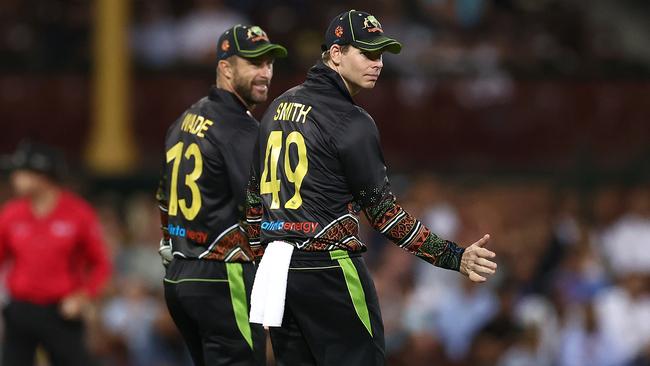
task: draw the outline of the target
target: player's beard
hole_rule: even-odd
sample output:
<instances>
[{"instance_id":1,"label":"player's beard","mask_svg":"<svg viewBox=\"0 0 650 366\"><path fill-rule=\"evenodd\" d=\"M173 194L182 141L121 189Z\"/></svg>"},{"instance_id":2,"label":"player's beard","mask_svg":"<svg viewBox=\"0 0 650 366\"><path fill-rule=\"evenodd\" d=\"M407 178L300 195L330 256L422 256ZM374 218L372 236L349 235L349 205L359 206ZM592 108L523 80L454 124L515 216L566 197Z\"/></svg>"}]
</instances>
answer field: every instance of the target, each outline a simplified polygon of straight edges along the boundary
<instances>
[{"instance_id":1,"label":"player's beard","mask_svg":"<svg viewBox=\"0 0 650 366\"><path fill-rule=\"evenodd\" d=\"M235 91L244 101L250 108L258 104L262 103L266 101L268 96L268 87L270 83L269 81L262 79L254 80L246 80L236 75L234 82L234 87ZM265 91L260 91L255 88L256 85L262 85L266 86Z\"/></svg>"}]
</instances>

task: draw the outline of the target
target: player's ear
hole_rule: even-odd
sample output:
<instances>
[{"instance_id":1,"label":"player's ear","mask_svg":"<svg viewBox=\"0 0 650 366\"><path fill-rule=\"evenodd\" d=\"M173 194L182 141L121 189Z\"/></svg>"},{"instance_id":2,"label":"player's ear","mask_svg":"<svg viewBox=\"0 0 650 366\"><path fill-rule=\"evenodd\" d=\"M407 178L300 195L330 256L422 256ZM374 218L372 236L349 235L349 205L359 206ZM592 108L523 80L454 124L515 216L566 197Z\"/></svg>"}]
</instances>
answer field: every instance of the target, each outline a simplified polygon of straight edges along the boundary
<instances>
[{"instance_id":1,"label":"player's ear","mask_svg":"<svg viewBox=\"0 0 650 366\"><path fill-rule=\"evenodd\" d=\"M336 44L334 44L330 47L329 51L330 59L334 64L338 66L341 62L341 60L343 53L341 46Z\"/></svg>"},{"instance_id":2,"label":"player's ear","mask_svg":"<svg viewBox=\"0 0 650 366\"><path fill-rule=\"evenodd\" d=\"M233 76L233 66L229 58L225 60L220 60L217 65L217 69L218 75L227 79L231 79Z\"/></svg>"}]
</instances>

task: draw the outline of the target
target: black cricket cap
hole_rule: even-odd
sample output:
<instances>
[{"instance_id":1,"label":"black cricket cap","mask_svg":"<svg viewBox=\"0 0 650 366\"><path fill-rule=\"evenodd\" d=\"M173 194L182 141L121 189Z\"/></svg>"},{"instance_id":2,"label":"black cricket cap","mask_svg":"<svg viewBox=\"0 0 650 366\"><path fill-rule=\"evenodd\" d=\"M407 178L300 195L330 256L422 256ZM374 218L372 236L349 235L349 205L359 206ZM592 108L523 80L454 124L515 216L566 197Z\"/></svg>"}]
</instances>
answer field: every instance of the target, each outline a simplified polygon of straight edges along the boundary
<instances>
[{"instance_id":1,"label":"black cricket cap","mask_svg":"<svg viewBox=\"0 0 650 366\"><path fill-rule=\"evenodd\" d=\"M271 52L274 58L282 58L287 56L287 52L286 48L278 44L271 43L266 33L260 27L252 25L244 25L238 24L227 30L220 36L217 45L217 61L222 60L234 55L246 58L254 58Z\"/></svg>"},{"instance_id":2,"label":"black cricket cap","mask_svg":"<svg viewBox=\"0 0 650 366\"><path fill-rule=\"evenodd\" d=\"M60 181L63 177L65 169L65 161L62 151L49 146L24 140L19 143L14 153L2 157L1 162L2 168L7 171L26 170L32 171L46 176L55 181Z\"/></svg>"},{"instance_id":3,"label":"black cricket cap","mask_svg":"<svg viewBox=\"0 0 650 366\"><path fill-rule=\"evenodd\" d=\"M322 51L327 51L333 44L346 45L351 45L363 51L373 51L384 50L396 54L400 52L402 47L401 43L394 39L384 35L384 32L380 23L375 17L368 13L354 10L349 10L338 15L332 20L325 34L324 43L322 46Z\"/></svg>"}]
</instances>

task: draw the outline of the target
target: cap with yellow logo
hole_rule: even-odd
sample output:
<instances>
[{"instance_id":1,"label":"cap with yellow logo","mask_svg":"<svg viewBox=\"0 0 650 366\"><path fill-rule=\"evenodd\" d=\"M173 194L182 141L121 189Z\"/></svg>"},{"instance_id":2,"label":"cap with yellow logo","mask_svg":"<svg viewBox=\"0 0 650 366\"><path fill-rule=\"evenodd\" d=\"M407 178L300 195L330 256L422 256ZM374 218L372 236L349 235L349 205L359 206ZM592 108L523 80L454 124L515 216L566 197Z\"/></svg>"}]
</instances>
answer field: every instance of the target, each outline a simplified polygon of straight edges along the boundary
<instances>
[{"instance_id":1,"label":"cap with yellow logo","mask_svg":"<svg viewBox=\"0 0 650 366\"><path fill-rule=\"evenodd\" d=\"M217 45L217 60L222 60L234 55L247 58L254 58L271 52L273 57L282 58L287 56L286 48L278 44L271 43L266 33L258 26L250 26L238 24L227 30L220 36Z\"/></svg>"},{"instance_id":2,"label":"cap with yellow logo","mask_svg":"<svg viewBox=\"0 0 650 366\"><path fill-rule=\"evenodd\" d=\"M385 35L380 22L372 15L365 12L353 10L349 10L336 16L331 22L325 34L325 42L322 46L323 51L327 50L334 44L345 45L349 44L364 51L373 51L384 50L396 54L400 52L402 47L401 43L396 40Z\"/></svg>"}]
</instances>

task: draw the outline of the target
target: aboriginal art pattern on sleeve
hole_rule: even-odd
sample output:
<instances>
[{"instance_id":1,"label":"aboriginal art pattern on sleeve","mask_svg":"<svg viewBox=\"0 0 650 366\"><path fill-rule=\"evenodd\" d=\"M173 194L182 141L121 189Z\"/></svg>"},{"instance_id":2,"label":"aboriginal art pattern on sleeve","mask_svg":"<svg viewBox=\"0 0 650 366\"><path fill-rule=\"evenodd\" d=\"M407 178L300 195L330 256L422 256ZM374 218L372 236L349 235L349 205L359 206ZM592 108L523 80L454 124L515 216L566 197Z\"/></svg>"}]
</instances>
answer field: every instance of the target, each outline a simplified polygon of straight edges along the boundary
<instances>
[{"instance_id":1,"label":"aboriginal art pattern on sleeve","mask_svg":"<svg viewBox=\"0 0 650 366\"><path fill-rule=\"evenodd\" d=\"M263 255L264 249L261 244L260 238L261 228L261 223L263 212L262 199L260 193L260 188L259 183L254 175L252 175L249 181L246 193L245 212L245 220L242 226L248 238L249 244L255 258L258 259Z\"/></svg>"},{"instance_id":2,"label":"aboriginal art pattern on sleeve","mask_svg":"<svg viewBox=\"0 0 650 366\"><path fill-rule=\"evenodd\" d=\"M374 228L397 245L427 262L439 267L458 271L460 267L460 260L464 250L451 241L445 240L433 233L417 219L404 210L401 206L397 204L394 196L386 186L381 190L380 197L373 200L375 203L365 207L364 211L369 221Z\"/></svg>"}]
</instances>

